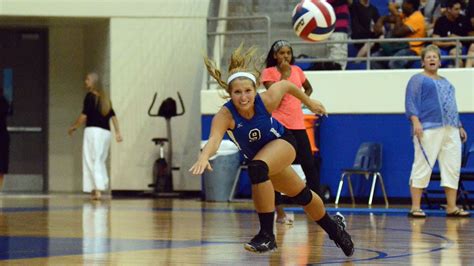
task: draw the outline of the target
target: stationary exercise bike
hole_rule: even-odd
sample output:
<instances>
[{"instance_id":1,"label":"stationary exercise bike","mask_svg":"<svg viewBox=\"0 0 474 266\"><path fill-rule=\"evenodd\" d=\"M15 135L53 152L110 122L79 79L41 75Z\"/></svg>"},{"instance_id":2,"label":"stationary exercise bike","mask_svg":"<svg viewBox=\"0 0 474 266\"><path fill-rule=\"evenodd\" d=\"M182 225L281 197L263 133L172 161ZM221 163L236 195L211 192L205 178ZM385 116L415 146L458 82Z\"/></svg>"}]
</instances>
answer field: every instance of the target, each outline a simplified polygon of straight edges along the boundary
<instances>
[{"instance_id":1,"label":"stationary exercise bike","mask_svg":"<svg viewBox=\"0 0 474 266\"><path fill-rule=\"evenodd\" d=\"M159 158L154 162L153 169L153 183L147 186L153 188L153 194L157 196L174 196L173 187L173 183L172 170L179 170L179 167L173 167L172 160L172 145L171 118L185 114L185 108L180 93L177 92L182 111L177 114L177 105L175 100L169 97L162 102L157 113L151 113L157 97L157 93L154 94L153 100L149 108L148 113L149 117L164 117L166 121L167 134L167 138L153 138L152 141L155 145L159 145ZM168 149L165 157L164 147L167 142Z\"/></svg>"}]
</instances>

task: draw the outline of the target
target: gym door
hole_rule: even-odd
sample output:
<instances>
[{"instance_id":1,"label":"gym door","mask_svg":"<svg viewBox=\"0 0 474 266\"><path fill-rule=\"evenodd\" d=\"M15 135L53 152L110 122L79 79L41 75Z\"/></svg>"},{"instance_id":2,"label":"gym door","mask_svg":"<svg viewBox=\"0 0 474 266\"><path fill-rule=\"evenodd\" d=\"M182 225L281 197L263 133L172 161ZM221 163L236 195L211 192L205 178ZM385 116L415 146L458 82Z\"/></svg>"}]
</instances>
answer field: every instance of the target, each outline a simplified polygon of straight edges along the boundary
<instances>
[{"instance_id":1,"label":"gym door","mask_svg":"<svg viewBox=\"0 0 474 266\"><path fill-rule=\"evenodd\" d=\"M10 137L10 156L9 171L5 180L4 191L29 191L38 192L47 191L47 126L47 63L47 31L40 29L5 29L0 29L0 80L5 96L10 104L10 113L7 120Z\"/></svg>"}]
</instances>

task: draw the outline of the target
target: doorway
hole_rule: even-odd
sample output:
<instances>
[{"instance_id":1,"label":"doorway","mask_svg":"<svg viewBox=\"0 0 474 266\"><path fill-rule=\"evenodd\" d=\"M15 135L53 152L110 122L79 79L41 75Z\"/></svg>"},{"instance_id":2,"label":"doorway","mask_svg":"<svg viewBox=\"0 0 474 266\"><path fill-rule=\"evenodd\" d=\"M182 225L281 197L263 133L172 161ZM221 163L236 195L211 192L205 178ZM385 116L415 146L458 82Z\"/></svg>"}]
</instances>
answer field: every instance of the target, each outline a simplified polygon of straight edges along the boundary
<instances>
[{"instance_id":1,"label":"doorway","mask_svg":"<svg viewBox=\"0 0 474 266\"><path fill-rule=\"evenodd\" d=\"M9 172L5 178L4 191L33 192L44 192L48 190L47 173L47 121L48 100L47 95L48 35L46 29L8 28L2 28L0 32L0 83L3 88L5 97L10 104L9 115L7 119L8 129L10 136L10 157Z\"/></svg>"}]
</instances>

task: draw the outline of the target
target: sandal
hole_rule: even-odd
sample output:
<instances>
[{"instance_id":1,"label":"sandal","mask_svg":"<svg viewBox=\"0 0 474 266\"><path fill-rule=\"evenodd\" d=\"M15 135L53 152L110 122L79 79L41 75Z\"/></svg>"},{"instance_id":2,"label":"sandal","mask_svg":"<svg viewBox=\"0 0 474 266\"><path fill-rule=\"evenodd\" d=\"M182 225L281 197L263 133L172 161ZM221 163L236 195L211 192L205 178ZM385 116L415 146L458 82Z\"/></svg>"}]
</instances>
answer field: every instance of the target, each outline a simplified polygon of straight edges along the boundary
<instances>
[{"instance_id":1,"label":"sandal","mask_svg":"<svg viewBox=\"0 0 474 266\"><path fill-rule=\"evenodd\" d=\"M470 213L466 211L461 208L459 208L454 211L450 213L448 213L447 212L446 217L457 217L461 218L466 217L470 217L471 215Z\"/></svg>"},{"instance_id":2,"label":"sandal","mask_svg":"<svg viewBox=\"0 0 474 266\"><path fill-rule=\"evenodd\" d=\"M426 218L426 215L424 211L420 209L416 210L411 210L408 214L407 216L411 218Z\"/></svg>"}]
</instances>

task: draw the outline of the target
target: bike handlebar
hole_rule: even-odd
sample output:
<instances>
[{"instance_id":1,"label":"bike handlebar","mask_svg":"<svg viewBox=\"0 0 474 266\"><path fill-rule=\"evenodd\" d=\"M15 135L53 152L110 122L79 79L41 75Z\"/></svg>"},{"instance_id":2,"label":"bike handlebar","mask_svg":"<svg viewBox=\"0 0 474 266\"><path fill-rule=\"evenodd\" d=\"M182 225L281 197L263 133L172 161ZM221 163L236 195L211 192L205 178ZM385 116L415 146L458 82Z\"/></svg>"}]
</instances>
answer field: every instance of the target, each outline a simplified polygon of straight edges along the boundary
<instances>
[{"instance_id":1,"label":"bike handlebar","mask_svg":"<svg viewBox=\"0 0 474 266\"><path fill-rule=\"evenodd\" d=\"M177 92L180 103L182 108L182 112L181 113L177 113L176 117L177 116L180 116L184 114L185 113L185 109L183 101L181 96L179 92Z\"/></svg>"},{"instance_id":2,"label":"bike handlebar","mask_svg":"<svg viewBox=\"0 0 474 266\"><path fill-rule=\"evenodd\" d=\"M151 117L159 117L158 112L155 114L152 113L152 109L155 103L158 93L155 93L153 97L153 99L151 104L148 110L148 115ZM182 111L181 112L176 114L175 116L180 116L184 114L185 113L185 109L183 101L181 96L179 92L177 92L180 104L181 104Z\"/></svg>"}]
</instances>

